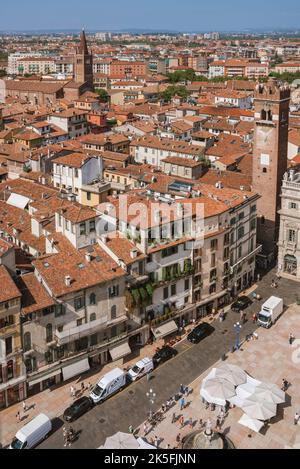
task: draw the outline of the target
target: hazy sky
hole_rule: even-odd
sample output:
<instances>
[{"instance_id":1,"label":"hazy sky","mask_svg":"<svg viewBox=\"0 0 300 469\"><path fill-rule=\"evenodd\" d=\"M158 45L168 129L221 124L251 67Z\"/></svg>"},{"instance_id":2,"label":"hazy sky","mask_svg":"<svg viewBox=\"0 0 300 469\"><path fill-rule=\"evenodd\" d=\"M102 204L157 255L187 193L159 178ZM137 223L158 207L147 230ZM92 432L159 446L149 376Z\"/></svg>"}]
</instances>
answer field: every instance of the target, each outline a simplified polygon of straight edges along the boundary
<instances>
[{"instance_id":1,"label":"hazy sky","mask_svg":"<svg viewBox=\"0 0 300 469\"><path fill-rule=\"evenodd\" d=\"M4 2L0 7L0 30L81 29L83 25L88 30L111 30L131 28L190 31L223 30L238 30L248 28L300 28L300 0L294 0L135 0L13 0Z\"/></svg>"}]
</instances>

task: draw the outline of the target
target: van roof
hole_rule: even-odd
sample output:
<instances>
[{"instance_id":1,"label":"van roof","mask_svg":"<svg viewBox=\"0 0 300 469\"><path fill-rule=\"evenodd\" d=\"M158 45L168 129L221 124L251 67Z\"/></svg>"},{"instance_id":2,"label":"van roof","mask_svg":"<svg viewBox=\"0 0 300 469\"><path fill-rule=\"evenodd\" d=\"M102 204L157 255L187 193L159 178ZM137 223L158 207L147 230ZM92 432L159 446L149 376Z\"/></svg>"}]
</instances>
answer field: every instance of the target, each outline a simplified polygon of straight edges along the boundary
<instances>
[{"instance_id":1,"label":"van roof","mask_svg":"<svg viewBox=\"0 0 300 469\"><path fill-rule=\"evenodd\" d=\"M111 381L120 377L124 375L124 371L118 368L115 369L103 376L99 382L100 387L103 387L110 383Z\"/></svg>"},{"instance_id":2,"label":"van roof","mask_svg":"<svg viewBox=\"0 0 300 469\"><path fill-rule=\"evenodd\" d=\"M151 362L152 362L152 359L151 359L147 357L143 359L136 363L136 367L137 366L140 368L144 367L146 365Z\"/></svg>"},{"instance_id":3,"label":"van roof","mask_svg":"<svg viewBox=\"0 0 300 469\"><path fill-rule=\"evenodd\" d=\"M263 305L263 307L272 308L276 307L277 305L283 301L282 299L274 296L271 296Z\"/></svg>"},{"instance_id":4,"label":"van roof","mask_svg":"<svg viewBox=\"0 0 300 469\"><path fill-rule=\"evenodd\" d=\"M24 441L25 440L39 427L50 421L49 417L44 414L40 414L32 420L17 432L16 436L20 441Z\"/></svg>"}]
</instances>

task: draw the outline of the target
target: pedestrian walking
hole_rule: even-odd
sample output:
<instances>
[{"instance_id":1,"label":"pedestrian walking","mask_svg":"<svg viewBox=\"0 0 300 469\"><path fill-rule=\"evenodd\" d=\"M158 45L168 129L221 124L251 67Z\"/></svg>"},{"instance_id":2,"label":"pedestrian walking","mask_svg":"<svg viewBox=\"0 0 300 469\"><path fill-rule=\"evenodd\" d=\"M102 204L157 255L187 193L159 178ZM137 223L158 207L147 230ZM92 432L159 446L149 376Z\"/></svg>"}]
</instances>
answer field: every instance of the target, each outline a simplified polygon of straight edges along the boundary
<instances>
[{"instance_id":1,"label":"pedestrian walking","mask_svg":"<svg viewBox=\"0 0 300 469\"><path fill-rule=\"evenodd\" d=\"M184 394L185 388L182 383L180 386L180 394Z\"/></svg>"},{"instance_id":2,"label":"pedestrian walking","mask_svg":"<svg viewBox=\"0 0 300 469\"><path fill-rule=\"evenodd\" d=\"M81 388L82 394L85 390L85 385L83 381L81 384Z\"/></svg>"},{"instance_id":3,"label":"pedestrian walking","mask_svg":"<svg viewBox=\"0 0 300 469\"><path fill-rule=\"evenodd\" d=\"M289 344L292 345L295 339L294 335L291 333L289 335Z\"/></svg>"},{"instance_id":4,"label":"pedestrian walking","mask_svg":"<svg viewBox=\"0 0 300 469\"><path fill-rule=\"evenodd\" d=\"M185 400L183 396L180 402L180 410L183 411L185 407Z\"/></svg>"},{"instance_id":5,"label":"pedestrian walking","mask_svg":"<svg viewBox=\"0 0 300 469\"><path fill-rule=\"evenodd\" d=\"M190 393L190 390L188 386L187 386L185 390L185 396L188 397Z\"/></svg>"},{"instance_id":6,"label":"pedestrian walking","mask_svg":"<svg viewBox=\"0 0 300 469\"><path fill-rule=\"evenodd\" d=\"M192 430L194 425L193 423L193 419L194 418L190 417L189 422L189 426Z\"/></svg>"},{"instance_id":7,"label":"pedestrian walking","mask_svg":"<svg viewBox=\"0 0 300 469\"><path fill-rule=\"evenodd\" d=\"M76 391L74 387L72 385L70 388L70 393L71 397L73 397L74 398L76 394Z\"/></svg>"},{"instance_id":8,"label":"pedestrian walking","mask_svg":"<svg viewBox=\"0 0 300 469\"><path fill-rule=\"evenodd\" d=\"M91 391L93 387L93 386L89 381L88 386L89 391Z\"/></svg>"},{"instance_id":9,"label":"pedestrian walking","mask_svg":"<svg viewBox=\"0 0 300 469\"><path fill-rule=\"evenodd\" d=\"M185 423L184 418L183 414L182 416L181 414L179 421L180 427L183 428Z\"/></svg>"},{"instance_id":10,"label":"pedestrian walking","mask_svg":"<svg viewBox=\"0 0 300 469\"><path fill-rule=\"evenodd\" d=\"M147 423L144 423L143 426L143 431L144 435L147 435L147 429L148 431Z\"/></svg>"},{"instance_id":11,"label":"pedestrian walking","mask_svg":"<svg viewBox=\"0 0 300 469\"><path fill-rule=\"evenodd\" d=\"M289 382L288 384L288 381L284 378L282 381L282 388L281 386L282 391L286 392L285 391L287 390Z\"/></svg>"},{"instance_id":12,"label":"pedestrian walking","mask_svg":"<svg viewBox=\"0 0 300 469\"><path fill-rule=\"evenodd\" d=\"M23 412L26 412L27 410L27 406L25 401L24 399L22 406L23 404Z\"/></svg>"},{"instance_id":13,"label":"pedestrian walking","mask_svg":"<svg viewBox=\"0 0 300 469\"><path fill-rule=\"evenodd\" d=\"M257 321L257 315L255 312L252 317L254 325Z\"/></svg>"},{"instance_id":14,"label":"pedestrian walking","mask_svg":"<svg viewBox=\"0 0 300 469\"><path fill-rule=\"evenodd\" d=\"M176 437L176 442L179 444L181 441L181 434L179 433Z\"/></svg>"},{"instance_id":15,"label":"pedestrian walking","mask_svg":"<svg viewBox=\"0 0 300 469\"><path fill-rule=\"evenodd\" d=\"M129 433L132 434L134 433L134 429L132 425L130 425L129 428Z\"/></svg>"},{"instance_id":16,"label":"pedestrian walking","mask_svg":"<svg viewBox=\"0 0 300 469\"><path fill-rule=\"evenodd\" d=\"M217 431L221 431L221 422L219 417L217 417L216 422L216 427Z\"/></svg>"},{"instance_id":17,"label":"pedestrian walking","mask_svg":"<svg viewBox=\"0 0 300 469\"><path fill-rule=\"evenodd\" d=\"M171 448L170 444L167 444L166 447L167 450L170 450Z\"/></svg>"},{"instance_id":18,"label":"pedestrian walking","mask_svg":"<svg viewBox=\"0 0 300 469\"><path fill-rule=\"evenodd\" d=\"M159 440L157 436L155 436L154 441L154 446L158 448L159 444Z\"/></svg>"},{"instance_id":19,"label":"pedestrian walking","mask_svg":"<svg viewBox=\"0 0 300 469\"><path fill-rule=\"evenodd\" d=\"M258 272L257 277L257 281L260 282L261 278L261 276Z\"/></svg>"},{"instance_id":20,"label":"pedestrian walking","mask_svg":"<svg viewBox=\"0 0 300 469\"><path fill-rule=\"evenodd\" d=\"M299 423L300 417L298 413L296 412L294 416L294 425L298 425Z\"/></svg>"},{"instance_id":21,"label":"pedestrian walking","mask_svg":"<svg viewBox=\"0 0 300 469\"><path fill-rule=\"evenodd\" d=\"M16 418L19 423L21 420L20 412L18 411L16 415Z\"/></svg>"},{"instance_id":22,"label":"pedestrian walking","mask_svg":"<svg viewBox=\"0 0 300 469\"><path fill-rule=\"evenodd\" d=\"M171 422L173 425L176 421L177 420L175 412L173 412L172 418L172 422Z\"/></svg>"}]
</instances>

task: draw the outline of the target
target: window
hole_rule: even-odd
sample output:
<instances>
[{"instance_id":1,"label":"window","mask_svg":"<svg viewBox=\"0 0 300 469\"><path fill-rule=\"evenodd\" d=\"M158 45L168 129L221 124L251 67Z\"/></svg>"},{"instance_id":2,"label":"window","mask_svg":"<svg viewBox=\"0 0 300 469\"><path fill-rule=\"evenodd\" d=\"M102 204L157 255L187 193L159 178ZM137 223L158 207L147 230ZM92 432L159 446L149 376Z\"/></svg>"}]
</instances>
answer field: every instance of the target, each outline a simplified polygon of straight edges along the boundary
<instances>
[{"instance_id":1,"label":"window","mask_svg":"<svg viewBox=\"0 0 300 469\"><path fill-rule=\"evenodd\" d=\"M53 338L53 331L52 324L49 323L46 327L46 342L48 343L52 342Z\"/></svg>"},{"instance_id":2,"label":"window","mask_svg":"<svg viewBox=\"0 0 300 469\"><path fill-rule=\"evenodd\" d=\"M244 212L241 212L239 215L239 220L242 220L244 217Z\"/></svg>"},{"instance_id":3,"label":"window","mask_svg":"<svg viewBox=\"0 0 300 469\"><path fill-rule=\"evenodd\" d=\"M24 335L24 351L26 352L30 350L31 350L31 336L30 332L26 332Z\"/></svg>"},{"instance_id":4,"label":"window","mask_svg":"<svg viewBox=\"0 0 300 469\"><path fill-rule=\"evenodd\" d=\"M175 246L171 247L162 251L162 258L165 258L173 255L178 253L178 246Z\"/></svg>"},{"instance_id":5,"label":"window","mask_svg":"<svg viewBox=\"0 0 300 469\"><path fill-rule=\"evenodd\" d=\"M94 346L97 345L98 341L98 336L99 335L95 334L91 336L90 339L90 346Z\"/></svg>"},{"instance_id":6,"label":"window","mask_svg":"<svg viewBox=\"0 0 300 469\"><path fill-rule=\"evenodd\" d=\"M80 327L83 323L83 319L78 319L77 322L77 327Z\"/></svg>"},{"instance_id":7,"label":"window","mask_svg":"<svg viewBox=\"0 0 300 469\"><path fill-rule=\"evenodd\" d=\"M244 236L245 232L245 228L244 227L240 227L238 230L238 239L240 239Z\"/></svg>"},{"instance_id":8,"label":"window","mask_svg":"<svg viewBox=\"0 0 300 469\"><path fill-rule=\"evenodd\" d=\"M256 229L256 219L252 219L250 222L250 230L252 231Z\"/></svg>"},{"instance_id":9,"label":"window","mask_svg":"<svg viewBox=\"0 0 300 469\"><path fill-rule=\"evenodd\" d=\"M84 223L80 223L80 235L85 235L86 233L86 224Z\"/></svg>"},{"instance_id":10,"label":"window","mask_svg":"<svg viewBox=\"0 0 300 469\"><path fill-rule=\"evenodd\" d=\"M190 282L189 279L186 279L185 282L185 291L189 290L190 286Z\"/></svg>"},{"instance_id":11,"label":"window","mask_svg":"<svg viewBox=\"0 0 300 469\"><path fill-rule=\"evenodd\" d=\"M289 205L289 208L292 209L297 209L298 207L297 203L293 202L292 201Z\"/></svg>"},{"instance_id":12,"label":"window","mask_svg":"<svg viewBox=\"0 0 300 469\"><path fill-rule=\"evenodd\" d=\"M91 293L89 299L90 306L91 305L95 305L96 303L96 297L95 293Z\"/></svg>"},{"instance_id":13,"label":"window","mask_svg":"<svg viewBox=\"0 0 300 469\"><path fill-rule=\"evenodd\" d=\"M111 320L112 320L116 319L117 315L117 309L116 305L113 305L111 308Z\"/></svg>"},{"instance_id":14,"label":"window","mask_svg":"<svg viewBox=\"0 0 300 469\"><path fill-rule=\"evenodd\" d=\"M77 311L83 308L84 306L84 297L77 297L79 298L75 298L74 302L74 306L76 312Z\"/></svg>"},{"instance_id":15,"label":"window","mask_svg":"<svg viewBox=\"0 0 300 469\"><path fill-rule=\"evenodd\" d=\"M119 285L115 285L111 287L110 286L108 291L109 295L109 298L113 298L119 296Z\"/></svg>"},{"instance_id":16,"label":"window","mask_svg":"<svg viewBox=\"0 0 300 469\"><path fill-rule=\"evenodd\" d=\"M174 285L171 285L171 296L175 296L177 292L176 284L172 284Z\"/></svg>"},{"instance_id":17,"label":"window","mask_svg":"<svg viewBox=\"0 0 300 469\"><path fill-rule=\"evenodd\" d=\"M288 241L291 242L295 243L296 241L296 231L294 230L288 230Z\"/></svg>"},{"instance_id":18,"label":"window","mask_svg":"<svg viewBox=\"0 0 300 469\"><path fill-rule=\"evenodd\" d=\"M214 269L210 272L210 282L215 281L217 276L217 271L218 270Z\"/></svg>"},{"instance_id":19,"label":"window","mask_svg":"<svg viewBox=\"0 0 300 469\"><path fill-rule=\"evenodd\" d=\"M91 232L95 232L96 229L95 220L91 220L89 224L89 231Z\"/></svg>"},{"instance_id":20,"label":"window","mask_svg":"<svg viewBox=\"0 0 300 469\"><path fill-rule=\"evenodd\" d=\"M263 173L267 173L267 168L263 168Z\"/></svg>"},{"instance_id":21,"label":"window","mask_svg":"<svg viewBox=\"0 0 300 469\"><path fill-rule=\"evenodd\" d=\"M91 192L87 192L87 200L90 201L91 201Z\"/></svg>"},{"instance_id":22,"label":"window","mask_svg":"<svg viewBox=\"0 0 300 469\"><path fill-rule=\"evenodd\" d=\"M90 316L90 322L92 322L96 320L96 313L92 313Z\"/></svg>"},{"instance_id":23,"label":"window","mask_svg":"<svg viewBox=\"0 0 300 469\"><path fill-rule=\"evenodd\" d=\"M242 255L242 246L241 244L238 248L238 259L241 259Z\"/></svg>"},{"instance_id":24,"label":"window","mask_svg":"<svg viewBox=\"0 0 300 469\"><path fill-rule=\"evenodd\" d=\"M55 310L55 317L59 317L65 315L66 313L66 309L65 305L59 304L61 305L56 305Z\"/></svg>"},{"instance_id":25,"label":"window","mask_svg":"<svg viewBox=\"0 0 300 469\"><path fill-rule=\"evenodd\" d=\"M169 295L169 291L168 287L165 287L163 291L163 298L164 300L168 299Z\"/></svg>"},{"instance_id":26,"label":"window","mask_svg":"<svg viewBox=\"0 0 300 469\"><path fill-rule=\"evenodd\" d=\"M211 250L216 250L218 246L218 240L216 239L214 240L212 240L211 243Z\"/></svg>"},{"instance_id":27,"label":"window","mask_svg":"<svg viewBox=\"0 0 300 469\"><path fill-rule=\"evenodd\" d=\"M12 360L10 360L7 364L7 379L9 380L13 378L14 376L14 364Z\"/></svg>"}]
</instances>

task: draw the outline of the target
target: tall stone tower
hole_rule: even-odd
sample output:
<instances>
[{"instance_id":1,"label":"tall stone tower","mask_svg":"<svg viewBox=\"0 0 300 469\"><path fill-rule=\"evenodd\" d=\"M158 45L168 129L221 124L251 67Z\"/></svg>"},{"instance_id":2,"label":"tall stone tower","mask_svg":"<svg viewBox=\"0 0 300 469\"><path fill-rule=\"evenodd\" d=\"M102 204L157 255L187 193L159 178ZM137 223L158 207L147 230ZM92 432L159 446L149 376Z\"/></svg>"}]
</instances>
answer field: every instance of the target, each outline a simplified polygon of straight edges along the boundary
<instances>
[{"instance_id":1,"label":"tall stone tower","mask_svg":"<svg viewBox=\"0 0 300 469\"><path fill-rule=\"evenodd\" d=\"M254 191L261 195L261 199L258 202L258 241L263 247L263 253L269 255L273 253L276 257L277 249L276 243L278 239L279 221L278 211L280 208L280 195L283 176L287 169L288 136L289 116L290 90L288 86L280 86L275 80L271 80L266 84L258 84L255 91L254 101L255 109L255 128L253 158L253 181L252 186Z\"/></svg>"},{"instance_id":2,"label":"tall stone tower","mask_svg":"<svg viewBox=\"0 0 300 469\"><path fill-rule=\"evenodd\" d=\"M84 29L82 30L80 38L80 44L78 48L77 46L75 57L75 79L76 83L86 84L91 91L93 88L93 63L92 54L90 54L87 45L87 43Z\"/></svg>"}]
</instances>

